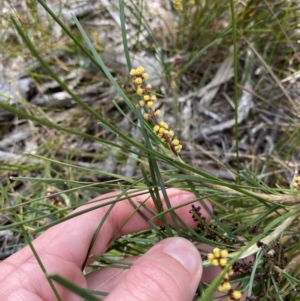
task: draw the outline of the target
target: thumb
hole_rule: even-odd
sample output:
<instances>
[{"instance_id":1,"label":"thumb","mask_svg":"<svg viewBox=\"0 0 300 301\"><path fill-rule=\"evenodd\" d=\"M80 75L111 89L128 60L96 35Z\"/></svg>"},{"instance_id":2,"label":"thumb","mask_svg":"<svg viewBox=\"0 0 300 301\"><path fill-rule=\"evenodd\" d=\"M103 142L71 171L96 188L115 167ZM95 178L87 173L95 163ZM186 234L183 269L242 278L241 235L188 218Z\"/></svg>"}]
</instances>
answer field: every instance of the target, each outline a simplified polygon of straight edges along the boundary
<instances>
[{"instance_id":1,"label":"thumb","mask_svg":"<svg viewBox=\"0 0 300 301\"><path fill-rule=\"evenodd\" d=\"M175 237L177 238L169 238L162 241L150 249L147 253L137 260L128 272L124 276L120 282L111 292L105 300L107 301L112 300L141 301L159 300L172 301L193 300L194 295L198 287L202 274L202 262L199 252L193 244L184 238Z\"/></svg>"}]
</instances>

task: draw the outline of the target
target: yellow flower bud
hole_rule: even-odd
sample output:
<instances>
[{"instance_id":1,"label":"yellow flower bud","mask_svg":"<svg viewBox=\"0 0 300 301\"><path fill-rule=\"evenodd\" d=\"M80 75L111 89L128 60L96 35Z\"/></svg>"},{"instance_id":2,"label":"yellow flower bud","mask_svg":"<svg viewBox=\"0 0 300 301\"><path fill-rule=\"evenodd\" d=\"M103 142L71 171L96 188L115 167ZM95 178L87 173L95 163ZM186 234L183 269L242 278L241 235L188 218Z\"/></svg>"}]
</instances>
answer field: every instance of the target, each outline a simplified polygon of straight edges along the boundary
<instances>
[{"instance_id":1,"label":"yellow flower bud","mask_svg":"<svg viewBox=\"0 0 300 301\"><path fill-rule=\"evenodd\" d=\"M148 90L151 90L152 89L152 85L150 84L148 84L144 87Z\"/></svg>"},{"instance_id":2,"label":"yellow flower bud","mask_svg":"<svg viewBox=\"0 0 300 301\"><path fill-rule=\"evenodd\" d=\"M139 86L136 91L137 95L143 95L144 91L144 89L140 86Z\"/></svg>"},{"instance_id":3,"label":"yellow flower bud","mask_svg":"<svg viewBox=\"0 0 300 301\"><path fill-rule=\"evenodd\" d=\"M242 296L241 292L239 291L233 291L231 295L231 297L235 300L239 300Z\"/></svg>"},{"instance_id":4,"label":"yellow flower bud","mask_svg":"<svg viewBox=\"0 0 300 301\"><path fill-rule=\"evenodd\" d=\"M233 276L234 274L234 270L232 269L231 268L228 272L229 277L230 276Z\"/></svg>"},{"instance_id":5,"label":"yellow flower bud","mask_svg":"<svg viewBox=\"0 0 300 301\"><path fill-rule=\"evenodd\" d=\"M146 78L147 80L149 76L148 73L143 73L142 76L142 78L146 80Z\"/></svg>"},{"instance_id":6,"label":"yellow flower bud","mask_svg":"<svg viewBox=\"0 0 300 301\"><path fill-rule=\"evenodd\" d=\"M145 106L145 101L141 100L140 99L139 104L141 107Z\"/></svg>"},{"instance_id":7,"label":"yellow flower bud","mask_svg":"<svg viewBox=\"0 0 300 301\"><path fill-rule=\"evenodd\" d=\"M162 126L159 130L159 133L164 134L165 130Z\"/></svg>"},{"instance_id":8,"label":"yellow flower bud","mask_svg":"<svg viewBox=\"0 0 300 301\"><path fill-rule=\"evenodd\" d=\"M172 142L173 145L175 146L179 145L179 140L178 139L174 139Z\"/></svg>"},{"instance_id":9,"label":"yellow flower bud","mask_svg":"<svg viewBox=\"0 0 300 301\"><path fill-rule=\"evenodd\" d=\"M135 79L134 82L134 83L138 85L142 84L142 79L139 77Z\"/></svg>"},{"instance_id":10,"label":"yellow flower bud","mask_svg":"<svg viewBox=\"0 0 300 301\"><path fill-rule=\"evenodd\" d=\"M224 290L223 285L219 285L218 288L218 290L219 292L223 292Z\"/></svg>"},{"instance_id":11,"label":"yellow flower bud","mask_svg":"<svg viewBox=\"0 0 300 301\"><path fill-rule=\"evenodd\" d=\"M146 95L142 98L146 101L149 101L150 100L150 96L148 95Z\"/></svg>"},{"instance_id":12,"label":"yellow flower bud","mask_svg":"<svg viewBox=\"0 0 300 301\"><path fill-rule=\"evenodd\" d=\"M227 258L228 256L228 252L225 248L224 250L221 250L220 255L222 258Z\"/></svg>"},{"instance_id":13,"label":"yellow flower bud","mask_svg":"<svg viewBox=\"0 0 300 301\"><path fill-rule=\"evenodd\" d=\"M141 66L139 66L136 70L136 74L137 76L142 75L143 71L144 73L144 68Z\"/></svg>"},{"instance_id":14,"label":"yellow flower bud","mask_svg":"<svg viewBox=\"0 0 300 301\"><path fill-rule=\"evenodd\" d=\"M150 119L150 115L148 113L144 113L143 116L145 120L149 120Z\"/></svg>"},{"instance_id":15,"label":"yellow flower bud","mask_svg":"<svg viewBox=\"0 0 300 301\"><path fill-rule=\"evenodd\" d=\"M221 267L225 267L227 264L227 260L223 258L222 257L219 261Z\"/></svg>"},{"instance_id":16,"label":"yellow flower bud","mask_svg":"<svg viewBox=\"0 0 300 301\"><path fill-rule=\"evenodd\" d=\"M158 133L160 129L160 126L159 125L155 125L153 128L153 131L156 133Z\"/></svg>"},{"instance_id":17,"label":"yellow flower bud","mask_svg":"<svg viewBox=\"0 0 300 301\"><path fill-rule=\"evenodd\" d=\"M158 98L154 95L151 95L151 101L155 102L157 99Z\"/></svg>"},{"instance_id":18,"label":"yellow flower bud","mask_svg":"<svg viewBox=\"0 0 300 301\"><path fill-rule=\"evenodd\" d=\"M168 127L167 123L166 123L163 121L161 121L160 124L160 126L164 128L164 129L168 129Z\"/></svg>"},{"instance_id":19,"label":"yellow flower bud","mask_svg":"<svg viewBox=\"0 0 300 301\"><path fill-rule=\"evenodd\" d=\"M215 259L211 261L211 264L214 266L219 266L219 261L216 259Z\"/></svg>"},{"instance_id":20,"label":"yellow flower bud","mask_svg":"<svg viewBox=\"0 0 300 301\"><path fill-rule=\"evenodd\" d=\"M224 282L223 285L223 289L226 290L230 290L231 288L231 284L228 282Z\"/></svg>"},{"instance_id":21,"label":"yellow flower bud","mask_svg":"<svg viewBox=\"0 0 300 301\"><path fill-rule=\"evenodd\" d=\"M176 152L180 152L182 148L182 145L178 145L174 147L174 148Z\"/></svg>"},{"instance_id":22,"label":"yellow flower bud","mask_svg":"<svg viewBox=\"0 0 300 301\"><path fill-rule=\"evenodd\" d=\"M169 136L171 139L174 135L174 131L170 130L169 132Z\"/></svg>"},{"instance_id":23,"label":"yellow flower bud","mask_svg":"<svg viewBox=\"0 0 300 301\"><path fill-rule=\"evenodd\" d=\"M220 249L218 248L214 248L213 251L213 255L214 253L215 257L219 258L220 256Z\"/></svg>"},{"instance_id":24,"label":"yellow flower bud","mask_svg":"<svg viewBox=\"0 0 300 301\"><path fill-rule=\"evenodd\" d=\"M215 259L215 257L212 253L208 253L207 256L207 257L210 262Z\"/></svg>"},{"instance_id":25,"label":"yellow flower bud","mask_svg":"<svg viewBox=\"0 0 300 301\"><path fill-rule=\"evenodd\" d=\"M154 106L154 103L150 101L148 101L147 104L148 107L151 108Z\"/></svg>"},{"instance_id":26,"label":"yellow flower bud","mask_svg":"<svg viewBox=\"0 0 300 301\"><path fill-rule=\"evenodd\" d=\"M136 74L136 70L135 69L131 69L130 74L131 76L135 76Z\"/></svg>"},{"instance_id":27,"label":"yellow flower bud","mask_svg":"<svg viewBox=\"0 0 300 301\"><path fill-rule=\"evenodd\" d=\"M154 116L158 116L157 117L161 115L161 111L160 110L156 110L154 114L156 115Z\"/></svg>"}]
</instances>

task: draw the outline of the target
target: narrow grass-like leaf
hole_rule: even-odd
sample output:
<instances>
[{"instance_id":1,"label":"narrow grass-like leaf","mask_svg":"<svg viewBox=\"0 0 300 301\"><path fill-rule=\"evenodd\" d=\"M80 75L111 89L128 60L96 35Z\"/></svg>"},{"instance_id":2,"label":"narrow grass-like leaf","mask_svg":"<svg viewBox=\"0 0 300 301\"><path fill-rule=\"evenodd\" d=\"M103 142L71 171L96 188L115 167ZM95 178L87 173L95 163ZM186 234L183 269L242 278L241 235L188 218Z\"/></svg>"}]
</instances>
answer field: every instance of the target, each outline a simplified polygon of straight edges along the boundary
<instances>
[{"instance_id":1,"label":"narrow grass-like leaf","mask_svg":"<svg viewBox=\"0 0 300 301\"><path fill-rule=\"evenodd\" d=\"M240 166L239 145L239 135L238 114L238 59L237 40L237 36L236 25L237 27L235 16L236 16L235 11L235 4L233 0L230 0L231 17L232 27L232 32L233 50L233 54L234 60L233 58L234 80L234 113L235 127L234 125L235 143L236 159L237 167L237 172L236 183L239 184L240 182L239 171L240 173Z\"/></svg>"},{"instance_id":2,"label":"narrow grass-like leaf","mask_svg":"<svg viewBox=\"0 0 300 301\"><path fill-rule=\"evenodd\" d=\"M260 251L258 251L255 257L254 263L253 266L250 277L248 284L248 297L250 297L252 293L253 287L254 287L255 275L257 271L259 265L261 261L262 255L263 257L263 253L260 249Z\"/></svg>"},{"instance_id":3,"label":"narrow grass-like leaf","mask_svg":"<svg viewBox=\"0 0 300 301\"><path fill-rule=\"evenodd\" d=\"M116 203L112 204L111 204L107 211L106 211L97 228L94 234L91 242L88 249L86 257L82 266L82 270L84 270L85 267L91 251L98 237L98 235L103 225L107 219L112 210L116 204ZM119 196L118 197L116 200L118 200Z\"/></svg>"},{"instance_id":4,"label":"narrow grass-like leaf","mask_svg":"<svg viewBox=\"0 0 300 301\"><path fill-rule=\"evenodd\" d=\"M47 277L49 280L53 280L70 291L71 291L75 294L83 298L87 301L98 301L101 299L96 298L90 291L81 287L80 287L72 282L58 275L50 275Z\"/></svg>"},{"instance_id":5,"label":"narrow grass-like leaf","mask_svg":"<svg viewBox=\"0 0 300 301\"><path fill-rule=\"evenodd\" d=\"M124 50L126 60L127 64L129 70L131 70L132 66L130 57L129 53L127 37L127 32L125 18L124 2L123 0L119 0L120 19L121 23L122 39Z\"/></svg>"}]
</instances>

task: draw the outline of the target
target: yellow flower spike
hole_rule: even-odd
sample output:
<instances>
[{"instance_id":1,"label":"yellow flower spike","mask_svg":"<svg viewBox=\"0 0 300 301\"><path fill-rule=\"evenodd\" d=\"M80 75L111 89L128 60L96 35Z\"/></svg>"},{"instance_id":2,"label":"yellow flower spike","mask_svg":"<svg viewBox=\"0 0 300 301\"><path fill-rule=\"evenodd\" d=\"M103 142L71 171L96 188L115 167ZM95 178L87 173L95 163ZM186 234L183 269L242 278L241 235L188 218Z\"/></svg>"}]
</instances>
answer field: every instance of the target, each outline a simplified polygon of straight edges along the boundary
<instances>
[{"instance_id":1,"label":"yellow flower spike","mask_svg":"<svg viewBox=\"0 0 300 301\"><path fill-rule=\"evenodd\" d=\"M154 116L158 116L157 117L161 115L161 111L160 110L156 110L154 114L156 115Z\"/></svg>"},{"instance_id":2,"label":"yellow flower spike","mask_svg":"<svg viewBox=\"0 0 300 301\"><path fill-rule=\"evenodd\" d=\"M143 95L144 91L145 90L141 87L138 87L136 91L137 95Z\"/></svg>"},{"instance_id":3,"label":"yellow flower spike","mask_svg":"<svg viewBox=\"0 0 300 301\"><path fill-rule=\"evenodd\" d=\"M214 253L215 257L219 258L220 256L220 249L218 248L214 248L213 251L213 255Z\"/></svg>"},{"instance_id":4,"label":"yellow flower spike","mask_svg":"<svg viewBox=\"0 0 300 301\"><path fill-rule=\"evenodd\" d=\"M157 99L158 98L154 95L151 95L151 101L155 102Z\"/></svg>"},{"instance_id":5,"label":"yellow flower spike","mask_svg":"<svg viewBox=\"0 0 300 301\"><path fill-rule=\"evenodd\" d=\"M163 142L168 144L170 149L174 155L178 155L182 148L182 145L180 144L178 139L173 139L174 135L174 131L170 130L168 124L162 120L158 124L158 120L155 118L161 116L161 110L154 110L154 104L157 99L156 95L153 95L152 86L151 84L144 83L143 80L147 80L149 78L149 74L146 72L144 72L144 67L140 66L135 69L130 69L130 74L133 78L132 81L136 86L136 94L142 96L143 99L140 99L137 108L140 108L143 113L144 120L152 120L155 124L153 131L159 139ZM219 265L219 257L212 261L215 266ZM146 106L150 109L148 110L142 108Z\"/></svg>"},{"instance_id":6,"label":"yellow flower spike","mask_svg":"<svg viewBox=\"0 0 300 301\"><path fill-rule=\"evenodd\" d=\"M221 250L220 255L220 257L225 258L229 257L228 256L228 250L224 249L225 250Z\"/></svg>"},{"instance_id":7,"label":"yellow flower spike","mask_svg":"<svg viewBox=\"0 0 300 301\"><path fill-rule=\"evenodd\" d=\"M219 266L219 261L216 259L215 259L211 261L211 264L214 266Z\"/></svg>"},{"instance_id":8,"label":"yellow flower spike","mask_svg":"<svg viewBox=\"0 0 300 301\"><path fill-rule=\"evenodd\" d=\"M241 292L239 291L233 291L231 295L231 297L235 300L239 300L242 296Z\"/></svg>"},{"instance_id":9,"label":"yellow flower spike","mask_svg":"<svg viewBox=\"0 0 300 301\"><path fill-rule=\"evenodd\" d=\"M148 101L147 104L148 107L151 108L154 106L154 103L150 101Z\"/></svg>"},{"instance_id":10,"label":"yellow flower spike","mask_svg":"<svg viewBox=\"0 0 300 301\"><path fill-rule=\"evenodd\" d=\"M221 267L225 267L227 264L227 260L223 258L222 258L218 260L220 261L219 262Z\"/></svg>"},{"instance_id":11,"label":"yellow flower spike","mask_svg":"<svg viewBox=\"0 0 300 301\"><path fill-rule=\"evenodd\" d=\"M153 128L153 131L156 133L158 133L160 129L160 126L159 125L155 125Z\"/></svg>"},{"instance_id":12,"label":"yellow flower spike","mask_svg":"<svg viewBox=\"0 0 300 301\"><path fill-rule=\"evenodd\" d=\"M135 84L140 85L142 84L143 80L139 77L135 79L134 82Z\"/></svg>"},{"instance_id":13,"label":"yellow flower spike","mask_svg":"<svg viewBox=\"0 0 300 301\"><path fill-rule=\"evenodd\" d=\"M212 253L208 253L207 256L207 257L210 262L215 259L215 257Z\"/></svg>"},{"instance_id":14,"label":"yellow flower spike","mask_svg":"<svg viewBox=\"0 0 300 301\"><path fill-rule=\"evenodd\" d=\"M224 290L226 290L226 291L231 289L231 284L228 282L224 282L223 285L222 284Z\"/></svg>"}]
</instances>

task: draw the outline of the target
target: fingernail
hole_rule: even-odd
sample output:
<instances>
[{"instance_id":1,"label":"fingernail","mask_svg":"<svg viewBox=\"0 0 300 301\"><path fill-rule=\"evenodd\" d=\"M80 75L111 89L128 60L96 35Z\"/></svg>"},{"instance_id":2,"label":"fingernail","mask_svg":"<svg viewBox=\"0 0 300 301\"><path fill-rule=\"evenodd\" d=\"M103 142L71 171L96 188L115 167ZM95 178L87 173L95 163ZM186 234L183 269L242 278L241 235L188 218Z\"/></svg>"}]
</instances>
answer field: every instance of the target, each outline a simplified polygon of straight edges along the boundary
<instances>
[{"instance_id":1,"label":"fingernail","mask_svg":"<svg viewBox=\"0 0 300 301\"><path fill-rule=\"evenodd\" d=\"M179 262L192 274L193 274L198 270L200 263L200 255L198 251L194 245L190 242L188 240L181 238L178 237L174 238L169 238L164 241L163 251L171 256Z\"/></svg>"}]
</instances>

